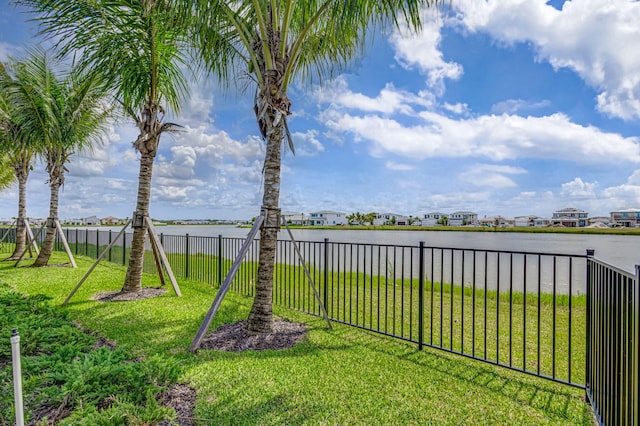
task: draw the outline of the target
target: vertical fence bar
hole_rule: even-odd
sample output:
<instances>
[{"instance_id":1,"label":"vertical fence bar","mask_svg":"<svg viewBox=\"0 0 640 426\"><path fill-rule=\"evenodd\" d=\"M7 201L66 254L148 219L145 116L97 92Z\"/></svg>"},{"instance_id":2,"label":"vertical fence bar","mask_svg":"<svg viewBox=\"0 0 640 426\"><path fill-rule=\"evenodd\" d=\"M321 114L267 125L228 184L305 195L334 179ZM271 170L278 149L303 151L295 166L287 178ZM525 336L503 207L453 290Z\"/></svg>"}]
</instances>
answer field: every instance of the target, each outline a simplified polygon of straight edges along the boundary
<instances>
[{"instance_id":1,"label":"vertical fence bar","mask_svg":"<svg viewBox=\"0 0 640 426\"><path fill-rule=\"evenodd\" d=\"M526 333L526 326L527 298L527 257L526 253L523 257L523 334L522 339L523 343L522 364L523 370L526 370L526 350L527 346Z\"/></svg>"},{"instance_id":2,"label":"vertical fence bar","mask_svg":"<svg viewBox=\"0 0 640 426\"><path fill-rule=\"evenodd\" d=\"M569 284L568 289L569 295L569 299L568 303L569 309L568 316L569 314L568 323L568 382L572 384L572 344L573 336L572 317L573 313L572 302L573 297L572 293L573 271L573 258L569 258Z\"/></svg>"},{"instance_id":3,"label":"vertical fence bar","mask_svg":"<svg viewBox=\"0 0 640 426\"><path fill-rule=\"evenodd\" d=\"M419 275L418 280L419 284L418 307L418 349L423 351L423 338L424 330L423 326L424 320L423 316L424 312L424 242L421 241L419 244Z\"/></svg>"},{"instance_id":4,"label":"vertical fence bar","mask_svg":"<svg viewBox=\"0 0 640 426\"><path fill-rule=\"evenodd\" d=\"M112 240L112 231L110 228L108 235L108 242L109 246L111 246ZM111 254L111 249L109 249L108 256L108 261L110 262L112 261Z\"/></svg>"},{"instance_id":5,"label":"vertical fence bar","mask_svg":"<svg viewBox=\"0 0 640 426\"><path fill-rule=\"evenodd\" d=\"M633 397L631 399L632 415L631 423L635 425L640 424L640 336L640 265L635 265L635 282L633 286L633 304L632 309L633 327L634 331L633 333L632 348L633 356L632 363L633 367L631 376L633 379L631 392Z\"/></svg>"},{"instance_id":6,"label":"vertical fence bar","mask_svg":"<svg viewBox=\"0 0 640 426\"><path fill-rule=\"evenodd\" d=\"M222 236L220 233L218 236L218 250L217 265L218 269L217 271L218 283L219 287L222 283L222 274L223 276L222 270L223 248L223 243Z\"/></svg>"},{"instance_id":7,"label":"vertical fence bar","mask_svg":"<svg viewBox=\"0 0 640 426\"><path fill-rule=\"evenodd\" d=\"M557 291L556 289L557 285L556 276L556 255L553 258L553 270L552 277L553 289L552 298L553 296L552 307L553 311L552 312L552 376L555 380L556 374L556 317L557 313L556 304Z\"/></svg>"},{"instance_id":8,"label":"vertical fence bar","mask_svg":"<svg viewBox=\"0 0 640 426\"><path fill-rule=\"evenodd\" d=\"M189 278L190 257L190 237L188 233L185 236L185 278Z\"/></svg>"},{"instance_id":9,"label":"vertical fence bar","mask_svg":"<svg viewBox=\"0 0 640 426\"><path fill-rule=\"evenodd\" d=\"M323 251L324 249L324 259L323 263L324 273L323 278L324 276L323 302L324 306L327 306L328 298L328 270L329 266L328 251L329 239L324 237Z\"/></svg>"},{"instance_id":10,"label":"vertical fence bar","mask_svg":"<svg viewBox=\"0 0 640 426\"><path fill-rule=\"evenodd\" d=\"M585 386L587 394L587 400L590 400L589 395L591 391L593 383L592 378L592 343L593 337L591 329L591 324L594 318L594 313L592 303L593 294L592 287L592 269L593 265L592 260L595 251L589 248L586 252L587 257L586 268L586 340L585 344L586 348L585 367Z\"/></svg>"},{"instance_id":11,"label":"vertical fence bar","mask_svg":"<svg viewBox=\"0 0 640 426\"><path fill-rule=\"evenodd\" d=\"M473 266L472 289L472 356L475 357L475 353L476 339L475 340L476 332L476 252L474 249L473 254Z\"/></svg>"}]
</instances>

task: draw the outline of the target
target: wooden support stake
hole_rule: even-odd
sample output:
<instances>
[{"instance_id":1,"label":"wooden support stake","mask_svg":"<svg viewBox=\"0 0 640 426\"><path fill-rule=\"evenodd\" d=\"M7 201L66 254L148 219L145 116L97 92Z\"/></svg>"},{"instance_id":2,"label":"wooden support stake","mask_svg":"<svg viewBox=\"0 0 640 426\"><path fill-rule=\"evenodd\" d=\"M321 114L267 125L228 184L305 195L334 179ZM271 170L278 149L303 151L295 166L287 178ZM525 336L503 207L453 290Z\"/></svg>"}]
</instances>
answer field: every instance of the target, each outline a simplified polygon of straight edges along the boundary
<instances>
[{"instance_id":1,"label":"wooden support stake","mask_svg":"<svg viewBox=\"0 0 640 426\"><path fill-rule=\"evenodd\" d=\"M4 234L0 239L0 243L2 243L9 234L15 223L16 224L17 224L17 220L14 220Z\"/></svg>"},{"instance_id":2,"label":"wooden support stake","mask_svg":"<svg viewBox=\"0 0 640 426\"><path fill-rule=\"evenodd\" d=\"M154 239L150 237L150 243L152 250L153 255L156 268L159 278L163 287L167 284L166 283L164 275L164 271L162 267L162 265Z\"/></svg>"},{"instance_id":3,"label":"wooden support stake","mask_svg":"<svg viewBox=\"0 0 640 426\"><path fill-rule=\"evenodd\" d=\"M244 242L229 272L217 293L213 302L200 327L194 339L189 348L190 352L195 352L199 347L203 338L211 324L212 321L219 308L222 301L226 295L237 272L244 258L265 218L264 214L261 214L256 220L252 228ZM219 256L223 255L219 252Z\"/></svg>"},{"instance_id":4,"label":"wooden support stake","mask_svg":"<svg viewBox=\"0 0 640 426\"><path fill-rule=\"evenodd\" d=\"M164 266L170 281L176 294L179 298L181 296L181 292L176 280L164 251L158 237L154 227L150 219L145 215L145 220L147 224L147 230L152 241L152 245L155 244L156 248Z\"/></svg>"},{"instance_id":5,"label":"wooden support stake","mask_svg":"<svg viewBox=\"0 0 640 426\"><path fill-rule=\"evenodd\" d=\"M36 255L39 255L39 247L38 249L36 238L37 238L44 227L44 225L41 227L35 239L34 237L31 228L27 219L24 220L28 238L30 239L29 246L29 248L32 244Z\"/></svg>"},{"instance_id":6,"label":"wooden support stake","mask_svg":"<svg viewBox=\"0 0 640 426\"><path fill-rule=\"evenodd\" d=\"M30 251L31 246L31 242L29 242L19 257L16 261L13 267L17 267L22 260L23 260L24 256L28 250ZM26 228L30 231L27 233L31 236L27 238L31 238L33 242L37 239L44 228L44 226L41 227L36 234L34 239L32 232L31 234L30 226ZM37 245L34 246L37 247Z\"/></svg>"},{"instance_id":7,"label":"wooden support stake","mask_svg":"<svg viewBox=\"0 0 640 426\"><path fill-rule=\"evenodd\" d=\"M316 287L308 269L304 261L304 259L300 251L291 231L283 216L282 220L293 244L294 248L303 267L309 282L313 290L314 294L329 328L332 329L332 327L328 314L316 288Z\"/></svg>"},{"instance_id":8,"label":"wooden support stake","mask_svg":"<svg viewBox=\"0 0 640 426\"><path fill-rule=\"evenodd\" d=\"M126 229L133 220L129 219L115 238L105 249L83 277L62 304L62 306L65 306L77 291L83 283L88 277L99 263L105 256L112 247L119 239L124 233Z\"/></svg>"},{"instance_id":9,"label":"wooden support stake","mask_svg":"<svg viewBox=\"0 0 640 426\"><path fill-rule=\"evenodd\" d=\"M71 264L73 268L77 268L77 265L71 251L69 246L65 235L63 231L60 223L58 219L56 217L55 222L56 229L62 242ZM99 246L99 241L96 241L97 249Z\"/></svg>"}]
</instances>

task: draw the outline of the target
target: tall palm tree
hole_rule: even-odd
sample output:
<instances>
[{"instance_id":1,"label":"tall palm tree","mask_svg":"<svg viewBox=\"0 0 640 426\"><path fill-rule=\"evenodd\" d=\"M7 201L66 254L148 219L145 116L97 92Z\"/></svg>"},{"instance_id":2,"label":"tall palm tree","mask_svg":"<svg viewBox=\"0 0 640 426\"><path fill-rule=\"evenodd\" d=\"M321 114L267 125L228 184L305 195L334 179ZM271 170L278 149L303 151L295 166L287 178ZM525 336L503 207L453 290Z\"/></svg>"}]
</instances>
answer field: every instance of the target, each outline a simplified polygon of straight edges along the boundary
<instances>
[{"instance_id":1,"label":"tall palm tree","mask_svg":"<svg viewBox=\"0 0 640 426\"><path fill-rule=\"evenodd\" d=\"M22 254L26 247L26 230L25 221L27 217L26 212L26 189L29 173L32 167L35 151L30 141L21 129L18 118L18 112L10 99L19 88L21 82L15 78L15 69L20 66L18 61L11 61L5 65L0 62L0 150L6 157L15 180L18 184L18 214L16 222L16 242L13 253L7 260L17 260Z\"/></svg>"},{"instance_id":2,"label":"tall palm tree","mask_svg":"<svg viewBox=\"0 0 640 426\"><path fill-rule=\"evenodd\" d=\"M14 176L13 171L11 167L11 163L10 158L7 154L0 154L0 192L9 188L14 180Z\"/></svg>"},{"instance_id":3,"label":"tall palm tree","mask_svg":"<svg viewBox=\"0 0 640 426\"><path fill-rule=\"evenodd\" d=\"M29 58L22 62L16 73L16 79L20 83L12 98L22 130L30 141L34 141L39 155L46 165L50 194L49 221L43 245L33 266L46 266L53 250L55 242L55 222L58 218L59 198L60 188L64 185L66 166L73 154L83 150L91 149L92 144L99 142L103 134L109 113L104 86L95 76L80 72L76 68L65 74L57 71L58 63L41 49L31 49Z\"/></svg>"},{"instance_id":4,"label":"tall palm tree","mask_svg":"<svg viewBox=\"0 0 640 426\"><path fill-rule=\"evenodd\" d=\"M412 28L420 27L420 7L432 5L436 0L240 0L232 2L221 0L196 0L196 10L198 40L204 60L215 73L228 78L235 71L242 70L255 82L256 90L254 109L261 134L266 143L262 208L265 213L265 220L261 229L258 273L255 298L247 324L248 331L256 333L268 333L272 331L272 287L277 235L280 222L279 198L280 186L281 146L286 139L293 152L293 146L286 119L291 113L291 101L286 92L294 80L311 81L314 76L325 78L344 67L363 48L368 34L390 24L398 24L402 18Z\"/></svg>"},{"instance_id":5,"label":"tall palm tree","mask_svg":"<svg viewBox=\"0 0 640 426\"><path fill-rule=\"evenodd\" d=\"M134 121L139 130L139 135L133 145L140 155L140 164L135 217L148 217L153 163L157 153L161 135L177 129L175 124L165 121L166 109L178 112L187 90L184 68L188 68L188 47L183 13L176 9L172 0L16 0L17 4L27 6L31 11L36 12L42 33L56 39L62 55L77 54L84 69L90 70L104 80L127 115ZM123 288L123 292L138 292L141 286L146 226L144 221L134 228L129 263Z\"/></svg>"}]
</instances>

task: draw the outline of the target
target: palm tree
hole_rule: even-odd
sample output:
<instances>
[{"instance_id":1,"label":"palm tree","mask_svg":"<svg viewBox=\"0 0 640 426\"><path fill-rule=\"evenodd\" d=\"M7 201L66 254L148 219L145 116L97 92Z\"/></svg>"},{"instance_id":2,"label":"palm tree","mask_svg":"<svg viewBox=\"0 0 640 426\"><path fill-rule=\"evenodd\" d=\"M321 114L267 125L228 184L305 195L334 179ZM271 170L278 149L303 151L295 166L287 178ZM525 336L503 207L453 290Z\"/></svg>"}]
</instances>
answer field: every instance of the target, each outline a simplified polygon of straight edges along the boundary
<instances>
[{"instance_id":1,"label":"palm tree","mask_svg":"<svg viewBox=\"0 0 640 426\"><path fill-rule=\"evenodd\" d=\"M0 62L0 151L5 157L15 180L18 184L18 214L16 222L16 242L13 253L5 260L17 260L22 254L26 247L26 187L29 174L31 170L35 152L30 141L21 129L18 118L16 109L10 99L20 87L20 81L15 78L15 70L21 65L16 61L11 61L6 66Z\"/></svg>"},{"instance_id":2,"label":"palm tree","mask_svg":"<svg viewBox=\"0 0 640 426\"><path fill-rule=\"evenodd\" d=\"M17 4L27 6L30 10L39 13L36 19L40 22L42 33L57 39L61 55L79 54L83 69L90 70L102 79L111 90L125 113L134 121L139 130L139 135L133 145L140 155L140 165L135 216L141 218L148 217L153 163L157 153L161 135L176 130L178 126L164 120L167 109L178 112L187 89L184 68L188 66L188 56L189 52L184 21L184 10L177 9L171 0L19 0ZM141 290L146 223L142 220L140 226L134 226L129 263L123 288L123 292L137 292Z\"/></svg>"},{"instance_id":3,"label":"palm tree","mask_svg":"<svg viewBox=\"0 0 640 426\"><path fill-rule=\"evenodd\" d=\"M95 76L80 73L76 68L64 76L56 72L57 63L53 60L41 49L33 49L30 53L30 57L17 68L16 76L20 84L12 99L18 114L22 129L29 140L34 141L39 156L44 160L49 178L50 198L49 221L43 246L33 266L46 266L53 250L55 242L55 222L58 218L59 198L59 190L64 185L66 165L74 153L91 148L93 143L99 142L104 130L109 111L105 101L106 92Z\"/></svg>"},{"instance_id":4,"label":"palm tree","mask_svg":"<svg viewBox=\"0 0 640 426\"><path fill-rule=\"evenodd\" d=\"M0 154L0 192L9 188L14 180L14 176L13 171L11 167L10 157L6 154Z\"/></svg>"},{"instance_id":5,"label":"palm tree","mask_svg":"<svg viewBox=\"0 0 640 426\"><path fill-rule=\"evenodd\" d=\"M227 81L232 73L241 67L256 85L254 110L261 135L266 142L262 207L265 217L260 236L259 262L255 298L247 324L248 332L267 333L272 332L272 296L274 263L277 237L280 221L279 199L280 185L281 145L285 139L293 152L293 146L286 119L291 113L291 101L286 93L294 80L313 81L314 76L324 78L339 70L363 48L368 32L398 22L402 17L412 29L420 26L420 6L432 4L435 0L268 0L240 0L233 2L221 0L197 0L195 16L197 20L198 39L203 57L210 69Z\"/></svg>"}]
</instances>

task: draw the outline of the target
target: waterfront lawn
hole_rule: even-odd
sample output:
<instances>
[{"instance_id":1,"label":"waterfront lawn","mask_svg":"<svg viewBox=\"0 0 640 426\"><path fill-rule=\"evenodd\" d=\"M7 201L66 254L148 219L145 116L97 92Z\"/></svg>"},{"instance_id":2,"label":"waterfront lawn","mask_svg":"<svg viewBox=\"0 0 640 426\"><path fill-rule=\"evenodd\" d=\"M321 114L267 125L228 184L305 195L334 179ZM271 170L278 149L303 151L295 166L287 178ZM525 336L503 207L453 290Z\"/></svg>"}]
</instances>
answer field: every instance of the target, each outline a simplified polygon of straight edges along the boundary
<instances>
[{"instance_id":1,"label":"waterfront lawn","mask_svg":"<svg viewBox=\"0 0 640 426\"><path fill-rule=\"evenodd\" d=\"M152 359L164 366L178 364L180 371L179 381L187 382L197 390L197 405L194 416L213 424L586 424L592 423L591 411L582 399L583 391L431 349L418 352L415 346L340 324L329 330L320 318L276 307L275 313L284 319L308 323L309 331L306 340L289 350L233 353L202 351L192 355L187 349L214 297L215 290L203 283L178 280L184 297L178 298L170 290L162 297L131 302L100 303L90 299L95 293L120 289L126 271L120 266L103 261L62 311L83 326L117 343L117 348L143 360ZM0 280L24 294L47 294L50 306L59 306L94 260L81 257L77 259L79 267L15 268L9 263L0 263ZM212 326L245 319L252 300L230 292ZM7 327L17 327L24 336L34 333L24 322L18 321ZM144 286L157 286L157 277L144 274ZM54 253L53 263L66 261L62 253ZM46 333L47 324L37 325L39 333Z\"/></svg>"},{"instance_id":2,"label":"waterfront lawn","mask_svg":"<svg viewBox=\"0 0 640 426\"><path fill-rule=\"evenodd\" d=\"M423 343L480 358L573 383L584 383L586 316L586 297L561 295L528 293L525 301L524 293L484 291L481 283L475 291L468 282L465 286L425 280L423 304ZM327 273L327 310L331 318L415 342L419 341L419 285L417 279L395 277L391 268L388 276L350 272ZM232 260L205 253L215 252L215 248L198 244L196 240L188 255L169 251L167 255L173 271L178 279L187 279L218 286L231 266ZM321 313L302 266L277 263L275 270L274 304L317 315ZM257 272L257 262L250 260L258 254L250 251L248 259L241 265L231 288L242 295L252 296ZM323 299L325 272L307 265ZM97 250L95 245L80 244L76 251L95 257L106 245ZM122 253L122 247L115 245L107 258L118 263L129 253ZM145 271L155 273L156 269L152 253L148 250L145 254ZM170 248L177 243L167 238L165 242ZM214 240L205 240L214 245Z\"/></svg>"}]
</instances>

